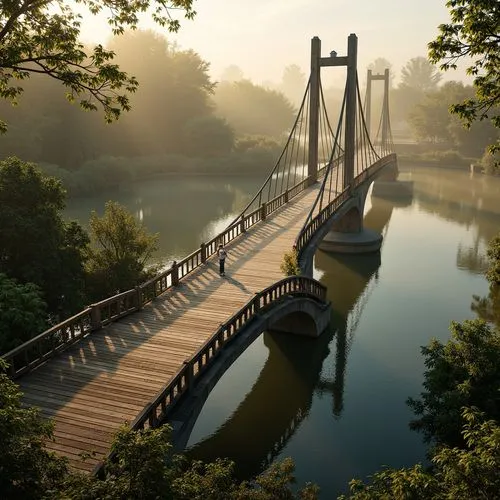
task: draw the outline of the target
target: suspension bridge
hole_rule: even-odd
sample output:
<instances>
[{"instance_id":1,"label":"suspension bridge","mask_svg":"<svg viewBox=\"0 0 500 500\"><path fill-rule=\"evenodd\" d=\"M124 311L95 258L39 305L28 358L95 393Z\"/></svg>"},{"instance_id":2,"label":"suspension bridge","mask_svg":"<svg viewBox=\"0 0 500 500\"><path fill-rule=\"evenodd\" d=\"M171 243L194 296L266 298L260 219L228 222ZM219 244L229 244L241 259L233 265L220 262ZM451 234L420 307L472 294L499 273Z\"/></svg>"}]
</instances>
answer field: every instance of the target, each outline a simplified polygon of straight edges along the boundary
<instances>
[{"instance_id":1,"label":"suspension bridge","mask_svg":"<svg viewBox=\"0 0 500 500\"><path fill-rule=\"evenodd\" d=\"M396 180L397 168L390 128L388 90L389 74L368 76L364 104L361 97L357 73L357 36L350 34L347 55L321 57L321 41L316 36L311 43L311 73L300 108L282 153L258 192L225 230L150 281L97 303L37 336L3 356L9 364L9 375L20 384L25 405L40 407L43 415L55 421L55 440L47 443L47 448L68 458L70 465L76 469L95 472L108 454L113 436L121 424L128 422L135 429L154 427L168 421L173 427L173 437L181 435L186 439L207 396L222 374L258 335L269 329L318 336L328 324L329 312L325 286L307 276L314 251L319 246L328 250L357 253L379 250L382 237L363 228L364 202L371 182L380 175ZM326 108L321 82L321 67L347 66L347 76L343 102L334 128ZM376 78L385 81L379 130L373 139L370 134L371 82ZM284 252L297 251L303 274L284 278L280 269ZM228 277L219 277L216 258L218 245L223 243L228 251ZM91 457L82 461L81 454Z\"/></svg>"}]
</instances>

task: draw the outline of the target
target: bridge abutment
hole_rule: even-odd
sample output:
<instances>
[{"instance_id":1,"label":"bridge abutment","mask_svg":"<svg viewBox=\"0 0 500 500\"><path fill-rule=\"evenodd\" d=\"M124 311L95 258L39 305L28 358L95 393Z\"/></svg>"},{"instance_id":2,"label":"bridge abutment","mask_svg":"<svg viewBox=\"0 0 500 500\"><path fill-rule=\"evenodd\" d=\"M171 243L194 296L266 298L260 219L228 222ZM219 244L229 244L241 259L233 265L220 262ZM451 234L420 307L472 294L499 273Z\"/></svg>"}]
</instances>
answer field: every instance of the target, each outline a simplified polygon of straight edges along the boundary
<instances>
[{"instance_id":1,"label":"bridge abutment","mask_svg":"<svg viewBox=\"0 0 500 500\"><path fill-rule=\"evenodd\" d=\"M361 254L377 252L380 250L383 238L382 235L369 229L363 228L361 231L352 233L347 233L332 231L327 234L321 243L319 248L325 251L333 253L354 254Z\"/></svg>"},{"instance_id":2,"label":"bridge abutment","mask_svg":"<svg viewBox=\"0 0 500 500\"><path fill-rule=\"evenodd\" d=\"M365 186L352 200L350 206L340 217L332 222L331 229L324 237L319 244L320 249L331 253L356 254L372 253L380 250L383 238L382 235L372 230L363 227L363 217L365 201L369 186Z\"/></svg>"},{"instance_id":3,"label":"bridge abutment","mask_svg":"<svg viewBox=\"0 0 500 500\"><path fill-rule=\"evenodd\" d=\"M374 183L372 192L372 196L388 199L392 199L413 198L413 181L398 180L399 170L396 162L383 170Z\"/></svg>"}]
</instances>

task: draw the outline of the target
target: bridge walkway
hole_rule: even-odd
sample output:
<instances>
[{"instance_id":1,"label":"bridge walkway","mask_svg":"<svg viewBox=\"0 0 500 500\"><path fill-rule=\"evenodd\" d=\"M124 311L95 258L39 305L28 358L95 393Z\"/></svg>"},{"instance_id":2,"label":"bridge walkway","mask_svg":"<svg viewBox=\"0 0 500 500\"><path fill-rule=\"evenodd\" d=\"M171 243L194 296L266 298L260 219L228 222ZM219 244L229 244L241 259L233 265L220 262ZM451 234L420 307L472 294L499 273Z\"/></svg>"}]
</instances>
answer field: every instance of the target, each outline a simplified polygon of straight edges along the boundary
<instances>
[{"instance_id":1,"label":"bridge walkway","mask_svg":"<svg viewBox=\"0 0 500 500\"><path fill-rule=\"evenodd\" d=\"M19 380L25 404L40 407L44 416L55 419L55 441L48 443L48 448L68 458L72 467L89 472L108 453L112 436L124 421L132 422L145 406L182 366L184 360L192 356L217 329L224 322L252 298L254 294L283 278L280 268L284 253L290 250L321 187L318 183L300 194L295 199L227 246L228 253L226 278L219 277L217 260L213 258L182 280L176 288L168 290L141 311L128 316L97 331ZM82 453L95 454L82 463L80 456Z\"/></svg>"}]
</instances>

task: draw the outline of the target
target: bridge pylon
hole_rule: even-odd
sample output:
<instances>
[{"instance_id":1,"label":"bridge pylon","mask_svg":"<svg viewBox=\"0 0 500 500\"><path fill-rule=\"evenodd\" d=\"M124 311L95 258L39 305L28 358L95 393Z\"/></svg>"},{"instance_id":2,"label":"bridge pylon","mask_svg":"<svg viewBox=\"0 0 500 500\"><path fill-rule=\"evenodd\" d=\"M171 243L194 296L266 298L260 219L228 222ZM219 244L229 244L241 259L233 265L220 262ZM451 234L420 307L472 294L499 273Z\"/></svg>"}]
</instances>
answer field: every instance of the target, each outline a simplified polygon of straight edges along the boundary
<instances>
[{"instance_id":1,"label":"bridge pylon","mask_svg":"<svg viewBox=\"0 0 500 500\"><path fill-rule=\"evenodd\" d=\"M357 99L357 44L358 40L356 34L352 33L348 38L347 56L338 56L333 50L328 57L321 57L321 40L316 36L311 39L311 71L310 75L309 114L308 163L308 174L311 183L317 182L318 173L318 143L320 123L320 75L322 67L335 66L347 66L347 71L345 129L344 143L345 149L345 156L343 176L343 187L345 188L352 184L355 174L355 154Z\"/></svg>"},{"instance_id":2,"label":"bridge pylon","mask_svg":"<svg viewBox=\"0 0 500 500\"><path fill-rule=\"evenodd\" d=\"M363 212L368 187L353 191L357 160L359 142L355 133L362 128L361 123L357 123L358 113L357 49L358 41L356 34L352 33L348 36L346 56L337 56L337 52L331 52L330 57L321 57L321 42L318 37L314 37L311 42L311 69L309 147L309 154L308 173L315 181L317 177L317 162L319 110L319 84L321 67L330 66L347 66L345 105L344 156L342 174L342 190L352 191L352 197L346 209L340 210L337 220L333 220L332 229L318 246L322 249L330 252L352 253L362 253L379 251L382 240L382 236L370 230L363 228Z\"/></svg>"}]
</instances>

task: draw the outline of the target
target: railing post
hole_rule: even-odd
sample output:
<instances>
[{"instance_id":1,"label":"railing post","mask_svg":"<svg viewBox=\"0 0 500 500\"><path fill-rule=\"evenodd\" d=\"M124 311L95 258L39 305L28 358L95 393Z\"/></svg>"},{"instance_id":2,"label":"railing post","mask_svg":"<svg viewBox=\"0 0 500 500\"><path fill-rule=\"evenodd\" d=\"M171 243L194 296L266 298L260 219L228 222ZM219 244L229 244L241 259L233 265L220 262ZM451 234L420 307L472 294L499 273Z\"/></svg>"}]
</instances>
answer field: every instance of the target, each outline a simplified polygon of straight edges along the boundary
<instances>
[{"instance_id":1,"label":"railing post","mask_svg":"<svg viewBox=\"0 0 500 500\"><path fill-rule=\"evenodd\" d=\"M261 220L265 220L267 216L267 203L265 202L263 202L261 206Z\"/></svg>"},{"instance_id":2,"label":"railing post","mask_svg":"<svg viewBox=\"0 0 500 500\"><path fill-rule=\"evenodd\" d=\"M200 247L201 255L201 262L204 264L206 261L206 247L205 243L201 243Z\"/></svg>"},{"instance_id":3,"label":"railing post","mask_svg":"<svg viewBox=\"0 0 500 500\"><path fill-rule=\"evenodd\" d=\"M176 261L173 261L171 269L172 285L173 286L177 286L179 282L178 271L178 266Z\"/></svg>"},{"instance_id":4,"label":"railing post","mask_svg":"<svg viewBox=\"0 0 500 500\"><path fill-rule=\"evenodd\" d=\"M284 194L284 202L285 204L288 203L289 199L289 193L288 189L287 189Z\"/></svg>"},{"instance_id":5,"label":"railing post","mask_svg":"<svg viewBox=\"0 0 500 500\"><path fill-rule=\"evenodd\" d=\"M158 421L156 413L156 409L152 403L148 403L148 420L150 428L154 428L158 427Z\"/></svg>"},{"instance_id":6,"label":"railing post","mask_svg":"<svg viewBox=\"0 0 500 500\"><path fill-rule=\"evenodd\" d=\"M94 304L90 305L91 309L90 315L91 317L91 330L93 331L98 330L102 328L101 311L99 306L98 306Z\"/></svg>"},{"instance_id":7,"label":"railing post","mask_svg":"<svg viewBox=\"0 0 500 500\"><path fill-rule=\"evenodd\" d=\"M260 293L258 292L256 292L253 300L254 304L255 315L256 314L258 314L260 310Z\"/></svg>"},{"instance_id":8,"label":"railing post","mask_svg":"<svg viewBox=\"0 0 500 500\"><path fill-rule=\"evenodd\" d=\"M140 285L135 287L136 297L136 304L137 310L141 310L143 306L142 301L142 290Z\"/></svg>"},{"instance_id":9,"label":"railing post","mask_svg":"<svg viewBox=\"0 0 500 500\"><path fill-rule=\"evenodd\" d=\"M188 360L186 360L182 363L185 365L186 369L186 382L187 388L189 392L192 391L194 383L194 372L193 365L192 361Z\"/></svg>"},{"instance_id":10,"label":"railing post","mask_svg":"<svg viewBox=\"0 0 500 500\"><path fill-rule=\"evenodd\" d=\"M240 225L240 229L241 233L245 233L246 232L245 223L245 214L242 214Z\"/></svg>"},{"instance_id":11,"label":"railing post","mask_svg":"<svg viewBox=\"0 0 500 500\"><path fill-rule=\"evenodd\" d=\"M12 358L8 361L8 365L7 372L9 377L13 380L16 372L14 364L14 358Z\"/></svg>"}]
</instances>

